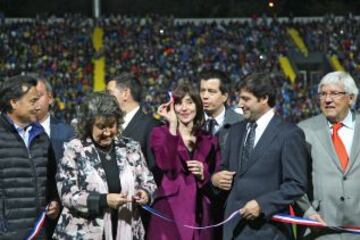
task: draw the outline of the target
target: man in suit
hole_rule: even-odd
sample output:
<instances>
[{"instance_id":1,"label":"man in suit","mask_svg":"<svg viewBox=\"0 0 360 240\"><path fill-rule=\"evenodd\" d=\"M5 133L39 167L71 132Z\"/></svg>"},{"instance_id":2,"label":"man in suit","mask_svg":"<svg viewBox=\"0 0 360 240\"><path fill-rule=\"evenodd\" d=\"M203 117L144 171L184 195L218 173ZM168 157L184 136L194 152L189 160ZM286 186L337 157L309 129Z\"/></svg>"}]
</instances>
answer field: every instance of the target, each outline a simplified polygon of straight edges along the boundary
<instances>
[{"instance_id":1,"label":"man in suit","mask_svg":"<svg viewBox=\"0 0 360 240\"><path fill-rule=\"evenodd\" d=\"M281 118L275 115L274 109L276 92L272 85L269 74L255 73L246 77L238 86L239 94L239 105L242 109L246 120L231 126L226 149L223 157L222 170L212 176L213 185L224 191L231 191L226 202L225 217L236 211L240 210L241 218L237 218L224 225L223 240L262 240L267 239L288 240L292 238L290 226L269 221L272 215L279 213L287 213L288 205L305 194L307 181L306 166L309 156L306 151L305 137L301 129L295 125L283 122ZM223 171L236 172L231 180L224 176Z\"/></svg>"},{"instance_id":2,"label":"man in suit","mask_svg":"<svg viewBox=\"0 0 360 240\"><path fill-rule=\"evenodd\" d=\"M232 109L227 107L226 105L230 92L230 88L231 82L227 75L223 72L219 70L204 70L199 74L200 84L200 94L202 101L205 114L205 119L207 124L212 120L214 120L211 127L208 125L206 126L209 131L213 134L218 136L221 149L222 153L224 151L226 139L229 133L229 130L232 125L243 120L243 116L239 114Z\"/></svg>"},{"instance_id":3,"label":"man in suit","mask_svg":"<svg viewBox=\"0 0 360 240\"><path fill-rule=\"evenodd\" d=\"M38 120L43 127L45 131L50 138L57 162L59 162L63 155L64 147L64 143L68 142L74 137L74 132L73 128L69 125L54 117L50 113L50 108L54 101L52 87L49 81L44 77L37 75L33 74L33 76L37 76L36 79L38 80L36 88L40 95L39 104L40 108L37 114Z\"/></svg>"},{"instance_id":4,"label":"man in suit","mask_svg":"<svg viewBox=\"0 0 360 240\"><path fill-rule=\"evenodd\" d=\"M69 142L74 135L74 132L72 127L57 119L50 114L50 108L54 101L52 87L49 81L44 77L37 74L31 73L30 76L34 77L37 81L36 88L39 94L39 98L38 103L39 108L36 115L38 121L44 129L47 135L49 136L52 147L51 149L54 153L56 162L55 165L57 165L63 156L64 148L64 143ZM47 219L47 233L48 239L52 239L52 235L58 220L58 216L54 219ZM60 202L55 202L58 206L60 208Z\"/></svg>"},{"instance_id":5,"label":"man in suit","mask_svg":"<svg viewBox=\"0 0 360 240\"><path fill-rule=\"evenodd\" d=\"M232 108L227 108L226 103L229 97L231 81L225 73L219 70L209 69L211 70L204 70L199 74L200 84L200 94L203 105L203 109L205 113L205 130L218 137L221 153L223 154L226 144L225 144L231 125L232 125L243 120L243 116L237 113ZM222 220L224 211L224 204L226 197L224 194L222 198L219 197L213 200L212 207L212 213L214 222L219 222ZM214 230L215 238L220 240L222 236L222 229L218 228ZM225 175L229 175L230 178L235 173L228 172L224 172Z\"/></svg>"},{"instance_id":6,"label":"man in suit","mask_svg":"<svg viewBox=\"0 0 360 240\"><path fill-rule=\"evenodd\" d=\"M124 122L122 125L123 130L122 135L126 137L129 137L140 143L143 153L147 161L149 169L154 172L155 164L153 155L150 148L150 133L153 127L157 126L161 123L150 115L144 113L140 106L141 99L142 95L142 88L141 84L137 78L132 74L124 73L111 79L107 84L107 90L109 93L117 98L120 108L125 114L124 118Z\"/></svg>"},{"instance_id":7,"label":"man in suit","mask_svg":"<svg viewBox=\"0 0 360 240\"><path fill-rule=\"evenodd\" d=\"M154 156L151 149L150 142L150 133L154 127L160 125L160 122L158 121L150 115L144 113L140 106L142 94L142 86L140 82L133 74L127 73L123 73L111 79L107 84L107 91L112 95L116 97L118 101L120 109L125 113L124 120L122 127L123 130L122 135L133 139L139 142L148 165L148 167L153 174L157 184L159 184L161 175L156 166ZM151 216L145 211L141 211L141 217L146 230Z\"/></svg>"},{"instance_id":8,"label":"man in suit","mask_svg":"<svg viewBox=\"0 0 360 240\"><path fill-rule=\"evenodd\" d=\"M306 195L297 203L305 212L304 216L327 224L330 226L360 226L360 186L359 182L360 176L360 116L350 109L355 105L358 93L358 89L353 79L348 73L338 71L329 73L323 77L318 87L318 93L320 108L322 113L316 116L299 123L299 126L304 130L309 151L312 158L312 186L313 192ZM359 239L358 235L353 234L336 232L322 229L320 230L315 229L315 231L307 231L305 239L330 240L352 240Z\"/></svg>"}]
</instances>

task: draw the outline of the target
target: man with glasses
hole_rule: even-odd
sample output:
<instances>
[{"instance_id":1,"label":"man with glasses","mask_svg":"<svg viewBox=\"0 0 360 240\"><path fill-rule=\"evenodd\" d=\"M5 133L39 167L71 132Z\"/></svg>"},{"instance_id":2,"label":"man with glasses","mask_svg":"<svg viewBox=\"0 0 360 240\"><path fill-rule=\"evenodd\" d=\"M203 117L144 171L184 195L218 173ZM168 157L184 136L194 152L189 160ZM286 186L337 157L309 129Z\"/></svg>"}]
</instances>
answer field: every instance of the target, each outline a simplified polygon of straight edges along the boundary
<instances>
[{"instance_id":1,"label":"man with glasses","mask_svg":"<svg viewBox=\"0 0 360 240\"><path fill-rule=\"evenodd\" d=\"M312 158L312 187L313 191L304 196L298 203L301 208L305 211L304 216L313 219L331 226L344 226L349 225L356 226L360 226L360 140L360 116L350 109L355 105L358 93L358 89L353 79L348 73L338 71L329 73L322 78L318 88L318 92L321 114L299 123L299 125L305 132L308 149ZM333 231L325 229L317 230L305 232L305 239L330 240L346 240L359 239L358 235Z\"/></svg>"}]
</instances>

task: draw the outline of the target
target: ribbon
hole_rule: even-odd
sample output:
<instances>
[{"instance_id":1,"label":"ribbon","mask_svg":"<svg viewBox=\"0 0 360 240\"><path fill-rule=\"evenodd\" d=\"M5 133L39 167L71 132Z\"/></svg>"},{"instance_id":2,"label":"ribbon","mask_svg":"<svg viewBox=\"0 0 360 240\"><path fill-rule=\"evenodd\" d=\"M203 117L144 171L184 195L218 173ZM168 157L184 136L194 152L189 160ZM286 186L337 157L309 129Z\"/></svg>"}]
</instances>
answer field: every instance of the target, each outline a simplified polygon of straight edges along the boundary
<instances>
[{"instance_id":1,"label":"ribbon","mask_svg":"<svg viewBox=\"0 0 360 240\"><path fill-rule=\"evenodd\" d=\"M280 222L282 223L300 225L310 227L327 228L333 230L352 233L355 234L360 234L360 226L329 226L316 221L311 219L301 217L293 216L286 214L276 214L272 216L271 220L276 222ZM182 227L193 229L200 230L218 227L225 224L237 216L241 217L239 209L238 211L233 212L230 216L223 221L219 223L211 225L203 226L195 226L184 224L180 224ZM145 204L142 208L166 221L171 222L175 224L176 222L172 219L164 215L160 212L153 208Z\"/></svg>"},{"instance_id":2,"label":"ribbon","mask_svg":"<svg viewBox=\"0 0 360 240\"><path fill-rule=\"evenodd\" d=\"M45 208L36 220L35 223L35 224L30 234L25 240L32 240L37 239L38 235L39 235L44 224L46 220L46 213L48 209L49 206L46 206Z\"/></svg>"},{"instance_id":3,"label":"ribbon","mask_svg":"<svg viewBox=\"0 0 360 240\"><path fill-rule=\"evenodd\" d=\"M355 234L360 234L360 227L358 226L331 226L324 224L321 223L311 219L293 216L292 216L285 214L277 214L272 217L273 222L274 221L284 223L295 224L304 226L321 228L325 228L337 231L347 232Z\"/></svg>"},{"instance_id":4,"label":"ribbon","mask_svg":"<svg viewBox=\"0 0 360 240\"><path fill-rule=\"evenodd\" d=\"M179 224L186 228L200 230L213 228L218 227L225 224L238 215L240 216L240 211L235 211L227 218L223 221L219 223L213 225L201 226L195 226L184 224ZM176 223L174 220L164 215L157 210L147 205L143 205L142 208L151 213L159 217L164 220L172 223Z\"/></svg>"}]
</instances>

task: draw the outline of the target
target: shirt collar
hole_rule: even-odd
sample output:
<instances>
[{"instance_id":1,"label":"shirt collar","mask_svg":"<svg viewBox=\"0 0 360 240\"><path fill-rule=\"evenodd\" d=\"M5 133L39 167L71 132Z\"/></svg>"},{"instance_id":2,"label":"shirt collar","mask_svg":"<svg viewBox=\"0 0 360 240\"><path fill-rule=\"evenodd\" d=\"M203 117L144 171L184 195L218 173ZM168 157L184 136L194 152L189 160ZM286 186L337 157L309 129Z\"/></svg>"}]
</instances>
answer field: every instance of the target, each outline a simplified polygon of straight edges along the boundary
<instances>
[{"instance_id":1,"label":"shirt collar","mask_svg":"<svg viewBox=\"0 0 360 240\"><path fill-rule=\"evenodd\" d=\"M355 121L354 120L352 111L349 110L349 111L347 115L343 121L341 122L343 125L345 127L350 129L354 129L355 125ZM333 124L332 123L328 121L328 125L331 130Z\"/></svg>"},{"instance_id":2,"label":"shirt collar","mask_svg":"<svg viewBox=\"0 0 360 240\"><path fill-rule=\"evenodd\" d=\"M50 136L50 130L51 132L50 123L50 115L48 114L47 118L42 122L40 123L44 129L48 136Z\"/></svg>"},{"instance_id":3,"label":"shirt collar","mask_svg":"<svg viewBox=\"0 0 360 240\"><path fill-rule=\"evenodd\" d=\"M129 112L125 114L127 115L124 116L124 120L123 127L124 129L135 115L140 108L140 106L139 106Z\"/></svg>"},{"instance_id":4,"label":"shirt collar","mask_svg":"<svg viewBox=\"0 0 360 240\"><path fill-rule=\"evenodd\" d=\"M9 122L10 123L13 125L18 132L25 131L29 130L30 131L32 127L31 124L30 124L24 128L16 124L11 117L7 114L5 114L5 116Z\"/></svg>"},{"instance_id":5,"label":"shirt collar","mask_svg":"<svg viewBox=\"0 0 360 240\"><path fill-rule=\"evenodd\" d=\"M217 125L221 126L223 123L225 119L226 108L224 108L222 112L216 117L214 118L216 121ZM209 116L208 116L205 112L205 120L209 119L211 117Z\"/></svg>"},{"instance_id":6,"label":"shirt collar","mask_svg":"<svg viewBox=\"0 0 360 240\"><path fill-rule=\"evenodd\" d=\"M265 129L266 127L274 116L275 114L274 109L272 108L269 110L259 118L256 122L258 127L257 128L257 129L261 128Z\"/></svg>"}]
</instances>

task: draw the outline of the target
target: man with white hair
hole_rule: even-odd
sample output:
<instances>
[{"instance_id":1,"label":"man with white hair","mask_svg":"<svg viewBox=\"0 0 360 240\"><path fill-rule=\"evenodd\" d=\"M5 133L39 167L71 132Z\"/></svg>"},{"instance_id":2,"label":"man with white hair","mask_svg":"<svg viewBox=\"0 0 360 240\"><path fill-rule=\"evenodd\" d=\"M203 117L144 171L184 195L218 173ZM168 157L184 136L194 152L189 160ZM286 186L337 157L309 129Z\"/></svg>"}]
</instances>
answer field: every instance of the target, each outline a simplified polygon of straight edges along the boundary
<instances>
[{"instance_id":1,"label":"man with white hair","mask_svg":"<svg viewBox=\"0 0 360 240\"><path fill-rule=\"evenodd\" d=\"M358 89L353 79L348 73L338 71L329 73L322 78L318 88L318 95L320 107L322 113L316 116L298 123L305 133L309 152L311 153L312 161L312 192L302 198L298 203L305 212L304 216L313 219L331 226L360 226L360 186L359 182L360 176L360 116L350 109L354 106L358 93ZM325 229L317 229L305 233L305 239L330 240L352 240L359 239L359 235Z\"/></svg>"}]
</instances>

